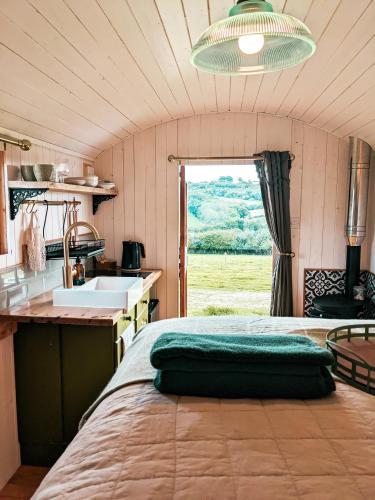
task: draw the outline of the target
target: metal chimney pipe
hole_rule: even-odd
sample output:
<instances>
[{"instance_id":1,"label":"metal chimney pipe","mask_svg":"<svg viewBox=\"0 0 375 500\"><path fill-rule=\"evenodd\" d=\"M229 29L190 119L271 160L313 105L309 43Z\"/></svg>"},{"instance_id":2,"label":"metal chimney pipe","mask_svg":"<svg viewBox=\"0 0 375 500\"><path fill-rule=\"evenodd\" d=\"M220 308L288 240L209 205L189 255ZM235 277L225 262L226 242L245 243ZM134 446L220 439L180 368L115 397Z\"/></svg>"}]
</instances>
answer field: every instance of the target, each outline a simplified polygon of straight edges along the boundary
<instances>
[{"instance_id":1,"label":"metal chimney pipe","mask_svg":"<svg viewBox=\"0 0 375 500\"><path fill-rule=\"evenodd\" d=\"M345 232L348 243L347 249L346 274L345 295L349 298L353 298L353 287L359 284L360 276L361 245L366 235L366 227L370 168L371 154L372 149L367 143L360 139L350 137L349 172L349 189L347 211L347 222L345 228Z\"/></svg>"},{"instance_id":2,"label":"metal chimney pipe","mask_svg":"<svg viewBox=\"0 0 375 500\"><path fill-rule=\"evenodd\" d=\"M347 222L345 228L345 232L349 246L360 246L366 235L366 225L368 200L369 178L371 155L371 146L362 140L350 136L349 174L349 192L347 212Z\"/></svg>"}]
</instances>

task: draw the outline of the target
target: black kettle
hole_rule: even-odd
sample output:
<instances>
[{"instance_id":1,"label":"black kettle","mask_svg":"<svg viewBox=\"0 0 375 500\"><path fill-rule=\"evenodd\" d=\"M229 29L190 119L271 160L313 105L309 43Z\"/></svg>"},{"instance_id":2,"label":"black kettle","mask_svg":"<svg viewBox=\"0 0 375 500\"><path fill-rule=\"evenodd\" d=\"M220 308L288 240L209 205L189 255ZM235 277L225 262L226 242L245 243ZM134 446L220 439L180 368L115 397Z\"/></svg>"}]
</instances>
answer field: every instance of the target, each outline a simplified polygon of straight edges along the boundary
<instances>
[{"instance_id":1,"label":"black kettle","mask_svg":"<svg viewBox=\"0 0 375 500\"><path fill-rule=\"evenodd\" d=\"M145 251L143 243L132 241L123 241L122 269L128 270L132 270L137 271L141 269L141 257L145 259Z\"/></svg>"}]
</instances>

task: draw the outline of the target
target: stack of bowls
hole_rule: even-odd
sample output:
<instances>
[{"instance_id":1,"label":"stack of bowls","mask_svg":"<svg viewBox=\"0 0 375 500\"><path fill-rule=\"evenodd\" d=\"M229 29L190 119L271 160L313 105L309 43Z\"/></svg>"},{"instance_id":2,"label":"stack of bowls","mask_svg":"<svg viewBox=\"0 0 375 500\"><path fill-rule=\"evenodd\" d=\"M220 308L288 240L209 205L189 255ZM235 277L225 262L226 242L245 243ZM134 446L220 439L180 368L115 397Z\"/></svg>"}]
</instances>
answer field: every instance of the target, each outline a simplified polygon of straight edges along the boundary
<instances>
[{"instance_id":1,"label":"stack of bowls","mask_svg":"<svg viewBox=\"0 0 375 500\"><path fill-rule=\"evenodd\" d=\"M99 177L97 176L85 176L84 178L86 182L86 186L95 187L97 186L99 181Z\"/></svg>"},{"instance_id":2,"label":"stack of bowls","mask_svg":"<svg viewBox=\"0 0 375 500\"><path fill-rule=\"evenodd\" d=\"M100 181L98 184L99 187L110 190L111 189L115 188L115 183L111 182L113 181L103 180L105 181Z\"/></svg>"},{"instance_id":3,"label":"stack of bowls","mask_svg":"<svg viewBox=\"0 0 375 500\"><path fill-rule=\"evenodd\" d=\"M21 172L23 180L29 182L40 182L49 181L51 177L53 169L53 164L35 164L33 165L21 165Z\"/></svg>"}]
</instances>

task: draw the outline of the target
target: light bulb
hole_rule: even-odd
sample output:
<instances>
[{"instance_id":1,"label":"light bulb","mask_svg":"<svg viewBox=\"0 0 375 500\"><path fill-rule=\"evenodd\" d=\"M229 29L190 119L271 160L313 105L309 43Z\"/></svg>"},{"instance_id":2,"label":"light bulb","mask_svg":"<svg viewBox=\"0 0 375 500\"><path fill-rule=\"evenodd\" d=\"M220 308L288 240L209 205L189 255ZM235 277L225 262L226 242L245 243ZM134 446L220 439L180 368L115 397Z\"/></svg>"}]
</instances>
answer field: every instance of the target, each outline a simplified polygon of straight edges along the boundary
<instances>
[{"instance_id":1,"label":"light bulb","mask_svg":"<svg viewBox=\"0 0 375 500\"><path fill-rule=\"evenodd\" d=\"M265 40L263 34L253 34L251 35L247 35L241 36L238 40L238 44L241 51L246 54L250 55L255 54L261 51L264 46Z\"/></svg>"}]
</instances>

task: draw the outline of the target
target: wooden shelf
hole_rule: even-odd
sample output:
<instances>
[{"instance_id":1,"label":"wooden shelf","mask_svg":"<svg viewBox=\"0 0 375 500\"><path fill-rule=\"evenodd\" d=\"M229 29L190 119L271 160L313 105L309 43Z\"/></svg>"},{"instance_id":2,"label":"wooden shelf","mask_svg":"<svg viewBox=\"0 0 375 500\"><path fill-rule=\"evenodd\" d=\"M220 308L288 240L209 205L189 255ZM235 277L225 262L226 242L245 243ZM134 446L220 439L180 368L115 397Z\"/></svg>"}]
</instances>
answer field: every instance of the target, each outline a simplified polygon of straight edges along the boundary
<instances>
[{"instance_id":1,"label":"wooden shelf","mask_svg":"<svg viewBox=\"0 0 375 500\"><path fill-rule=\"evenodd\" d=\"M9 192L10 214L10 219L14 221L20 206L24 200L35 197L48 191L55 192L61 192L91 195L92 197L92 208L94 216L101 202L114 198L119 192L115 189L107 189L95 187L81 186L66 183L42 182L10 181L8 183Z\"/></svg>"},{"instance_id":2,"label":"wooden shelf","mask_svg":"<svg viewBox=\"0 0 375 500\"><path fill-rule=\"evenodd\" d=\"M107 189L95 187L82 186L65 183L43 182L10 181L9 181L7 186L11 189L27 189L40 190L38 189L47 190L53 192L64 192L82 194L97 195L101 195L116 196L119 192L115 189Z\"/></svg>"}]
</instances>

